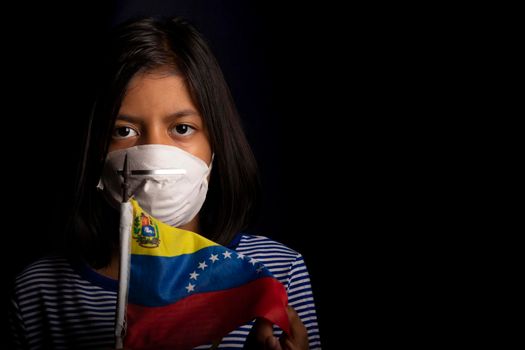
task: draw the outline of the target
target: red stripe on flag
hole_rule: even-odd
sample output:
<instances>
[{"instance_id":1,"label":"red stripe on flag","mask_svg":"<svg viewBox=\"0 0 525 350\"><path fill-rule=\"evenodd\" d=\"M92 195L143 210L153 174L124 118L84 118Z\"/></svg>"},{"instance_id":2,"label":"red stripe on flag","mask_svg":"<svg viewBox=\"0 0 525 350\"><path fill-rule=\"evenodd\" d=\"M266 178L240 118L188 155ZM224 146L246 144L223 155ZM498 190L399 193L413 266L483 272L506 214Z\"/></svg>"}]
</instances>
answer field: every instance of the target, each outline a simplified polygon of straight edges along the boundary
<instances>
[{"instance_id":1,"label":"red stripe on flag","mask_svg":"<svg viewBox=\"0 0 525 350\"><path fill-rule=\"evenodd\" d=\"M257 317L262 317L277 325L289 334L289 324L286 312L287 296L284 286L274 278L264 277L235 288L213 292L194 294L170 305L159 307L148 307L131 304L127 307L128 327L125 342L125 349L154 349L158 350L167 349L188 349L219 340L233 330Z\"/></svg>"}]
</instances>

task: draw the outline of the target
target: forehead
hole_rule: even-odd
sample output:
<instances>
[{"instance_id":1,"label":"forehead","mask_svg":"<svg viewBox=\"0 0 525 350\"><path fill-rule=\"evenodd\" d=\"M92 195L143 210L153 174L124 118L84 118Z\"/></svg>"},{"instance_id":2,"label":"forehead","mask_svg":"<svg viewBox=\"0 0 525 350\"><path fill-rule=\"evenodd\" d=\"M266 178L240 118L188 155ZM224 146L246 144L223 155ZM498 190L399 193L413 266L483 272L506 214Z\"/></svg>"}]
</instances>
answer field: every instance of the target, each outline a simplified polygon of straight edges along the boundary
<instances>
[{"instance_id":1,"label":"forehead","mask_svg":"<svg viewBox=\"0 0 525 350\"><path fill-rule=\"evenodd\" d=\"M125 92L121 107L121 109L139 109L139 112L149 109L155 109L159 108L163 109L192 108L196 107L186 85L184 77L175 71L163 69L137 73L130 81Z\"/></svg>"},{"instance_id":2,"label":"forehead","mask_svg":"<svg viewBox=\"0 0 525 350\"><path fill-rule=\"evenodd\" d=\"M162 87L167 88L171 87L179 89L185 86L184 80L181 74L175 70L166 68L156 68L158 69L137 72L129 81L126 88L126 94L142 92L147 89L158 87Z\"/></svg>"}]
</instances>

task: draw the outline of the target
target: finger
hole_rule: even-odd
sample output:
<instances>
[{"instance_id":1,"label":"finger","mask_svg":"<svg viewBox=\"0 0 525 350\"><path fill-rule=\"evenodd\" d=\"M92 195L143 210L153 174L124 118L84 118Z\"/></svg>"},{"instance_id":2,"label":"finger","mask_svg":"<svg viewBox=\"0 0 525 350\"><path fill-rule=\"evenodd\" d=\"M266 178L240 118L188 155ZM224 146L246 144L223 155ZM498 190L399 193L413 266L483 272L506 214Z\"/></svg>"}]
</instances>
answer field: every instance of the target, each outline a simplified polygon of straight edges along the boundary
<instances>
[{"instance_id":1,"label":"finger","mask_svg":"<svg viewBox=\"0 0 525 350\"><path fill-rule=\"evenodd\" d=\"M290 325L290 334L283 333L280 339L280 344L282 348L287 350L302 349L308 349L308 334L306 328L302 322L298 314L292 307L288 306L287 310L286 310L288 317Z\"/></svg>"},{"instance_id":2,"label":"finger","mask_svg":"<svg viewBox=\"0 0 525 350\"><path fill-rule=\"evenodd\" d=\"M255 339L261 344L266 344L266 342L267 338L272 337L273 337L273 328L272 323L264 319L257 319L254 325Z\"/></svg>"},{"instance_id":3,"label":"finger","mask_svg":"<svg viewBox=\"0 0 525 350\"><path fill-rule=\"evenodd\" d=\"M273 335L273 328L272 323L264 319L257 319L247 339L244 349L262 349L277 350L281 350L280 344L277 340Z\"/></svg>"},{"instance_id":4,"label":"finger","mask_svg":"<svg viewBox=\"0 0 525 350\"><path fill-rule=\"evenodd\" d=\"M290 306L288 306L286 310L288 317L290 325L290 332L291 332L290 336L293 338L298 335L301 334L306 331L306 329L303 324L297 312Z\"/></svg>"},{"instance_id":5,"label":"finger","mask_svg":"<svg viewBox=\"0 0 525 350\"><path fill-rule=\"evenodd\" d=\"M282 349L290 350L291 349L296 349L296 347L293 343L291 339L285 335L283 335L279 340L281 348Z\"/></svg>"},{"instance_id":6,"label":"finger","mask_svg":"<svg viewBox=\"0 0 525 350\"><path fill-rule=\"evenodd\" d=\"M264 349L267 350L282 350L281 344L277 338L273 336L273 333L272 335L266 338L265 347Z\"/></svg>"}]
</instances>

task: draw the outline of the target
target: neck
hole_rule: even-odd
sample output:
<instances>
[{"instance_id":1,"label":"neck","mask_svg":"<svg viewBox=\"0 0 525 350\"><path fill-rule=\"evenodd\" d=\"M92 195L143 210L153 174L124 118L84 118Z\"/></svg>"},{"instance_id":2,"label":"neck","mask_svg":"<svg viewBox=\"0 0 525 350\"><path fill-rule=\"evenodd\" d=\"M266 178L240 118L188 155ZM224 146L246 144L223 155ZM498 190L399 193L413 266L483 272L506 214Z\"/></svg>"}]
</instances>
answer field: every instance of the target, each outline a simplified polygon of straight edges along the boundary
<instances>
[{"instance_id":1,"label":"neck","mask_svg":"<svg viewBox=\"0 0 525 350\"><path fill-rule=\"evenodd\" d=\"M179 226L178 228L196 233L199 233L199 215L196 215L191 221L184 225Z\"/></svg>"},{"instance_id":2,"label":"neck","mask_svg":"<svg viewBox=\"0 0 525 350\"><path fill-rule=\"evenodd\" d=\"M112 279L118 280L119 272L120 261L119 260L119 253L117 252L112 255L111 260L108 266L95 270L100 274L106 277L108 277Z\"/></svg>"}]
</instances>

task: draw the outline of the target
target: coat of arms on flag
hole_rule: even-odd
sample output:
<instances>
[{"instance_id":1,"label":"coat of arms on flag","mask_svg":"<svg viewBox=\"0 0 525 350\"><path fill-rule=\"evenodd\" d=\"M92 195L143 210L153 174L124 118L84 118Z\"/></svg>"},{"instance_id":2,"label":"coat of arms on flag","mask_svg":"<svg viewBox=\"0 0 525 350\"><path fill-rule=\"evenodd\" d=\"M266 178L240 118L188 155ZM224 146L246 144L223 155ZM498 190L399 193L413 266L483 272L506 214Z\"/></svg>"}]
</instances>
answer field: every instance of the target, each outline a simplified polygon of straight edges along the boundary
<instances>
[{"instance_id":1,"label":"coat of arms on flag","mask_svg":"<svg viewBox=\"0 0 525 350\"><path fill-rule=\"evenodd\" d=\"M140 246L148 248L154 248L158 247L160 243L158 226L155 221L152 217L142 212L140 216L134 216L133 229L133 238L137 241Z\"/></svg>"}]
</instances>

